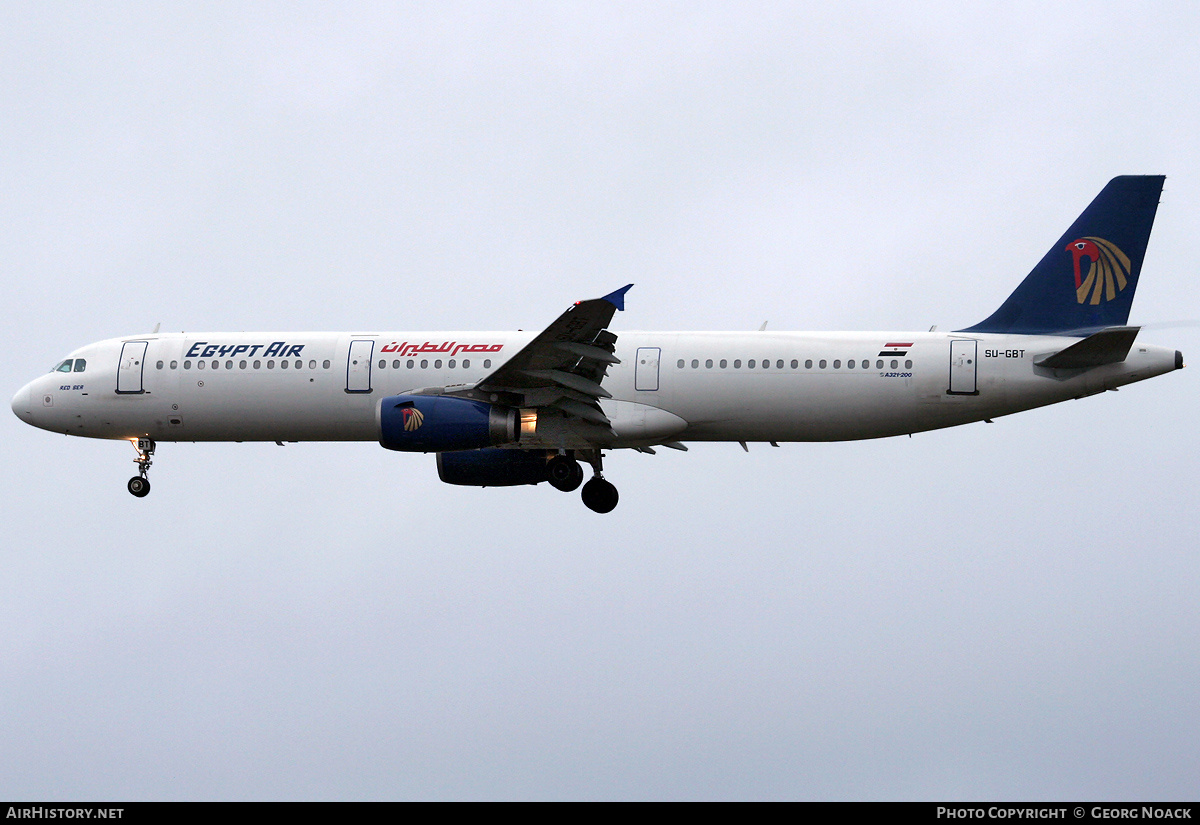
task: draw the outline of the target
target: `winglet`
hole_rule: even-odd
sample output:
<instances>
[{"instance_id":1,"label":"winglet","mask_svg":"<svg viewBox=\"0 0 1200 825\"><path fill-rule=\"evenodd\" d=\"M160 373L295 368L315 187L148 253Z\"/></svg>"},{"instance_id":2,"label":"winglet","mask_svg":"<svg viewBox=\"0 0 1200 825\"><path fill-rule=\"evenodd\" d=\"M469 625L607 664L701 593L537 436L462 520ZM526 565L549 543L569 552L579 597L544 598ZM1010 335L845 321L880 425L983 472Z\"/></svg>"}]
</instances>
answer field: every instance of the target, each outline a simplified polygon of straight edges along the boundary
<instances>
[{"instance_id":1,"label":"winglet","mask_svg":"<svg viewBox=\"0 0 1200 825\"><path fill-rule=\"evenodd\" d=\"M624 311L624 301L625 293L635 285L631 283L622 288L604 296L600 300L606 300L615 306L618 311Z\"/></svg>"}]
</instances>

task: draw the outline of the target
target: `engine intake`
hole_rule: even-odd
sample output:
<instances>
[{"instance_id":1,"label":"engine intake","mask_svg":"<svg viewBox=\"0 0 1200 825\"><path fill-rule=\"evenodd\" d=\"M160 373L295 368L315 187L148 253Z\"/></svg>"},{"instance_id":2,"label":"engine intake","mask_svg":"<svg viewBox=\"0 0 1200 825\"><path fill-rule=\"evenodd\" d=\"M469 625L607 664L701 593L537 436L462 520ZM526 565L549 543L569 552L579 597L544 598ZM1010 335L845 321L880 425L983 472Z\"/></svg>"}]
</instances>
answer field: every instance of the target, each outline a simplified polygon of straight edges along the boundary
<instances>
[{"instance_id":1,"label":"engine intake","mask_svg":"<svg viewBox=\"0 0 1200 825\"><path fill-rule=\"evenodd\" d=\"M435 452L469 450L517 442L520 436L519 417L517 410L468 399L445 396L399 395L382 398L377 413L380 445L391 450L419 452Z\"/></svg>"}]
</instances>

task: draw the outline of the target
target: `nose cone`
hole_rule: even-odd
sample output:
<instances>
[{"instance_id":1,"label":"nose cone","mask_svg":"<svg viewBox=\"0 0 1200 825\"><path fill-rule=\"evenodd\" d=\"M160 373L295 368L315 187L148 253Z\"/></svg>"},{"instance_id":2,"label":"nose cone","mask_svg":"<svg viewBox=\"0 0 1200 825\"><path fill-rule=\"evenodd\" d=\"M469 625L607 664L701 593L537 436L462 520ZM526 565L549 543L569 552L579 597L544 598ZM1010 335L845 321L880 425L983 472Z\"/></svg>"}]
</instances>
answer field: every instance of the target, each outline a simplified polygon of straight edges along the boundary
<instances>
[{"instance_id":1,"label":"nose cone","mask_svg":"<svg viewBox=\"0 0 1200 825\"><path fill-rule=\"evenodd\" d=\"M32 386L32 381L23 387L14 395L11 405L13 411L19 418L28 423L31 423L33 413L31 404Z\"/></svg>"}]
</instances>

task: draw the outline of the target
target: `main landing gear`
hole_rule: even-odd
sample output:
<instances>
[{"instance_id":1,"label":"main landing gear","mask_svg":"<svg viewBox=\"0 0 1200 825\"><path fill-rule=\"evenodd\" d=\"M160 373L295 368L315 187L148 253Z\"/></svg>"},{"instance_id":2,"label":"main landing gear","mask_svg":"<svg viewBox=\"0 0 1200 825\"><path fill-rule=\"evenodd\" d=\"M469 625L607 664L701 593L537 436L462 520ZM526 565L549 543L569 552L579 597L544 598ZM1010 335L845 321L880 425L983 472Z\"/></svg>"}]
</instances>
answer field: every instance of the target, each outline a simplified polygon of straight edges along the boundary
<instances>
[{"instance_id":1,"label":"main landing gear","mask_svg":"<svg viewBox=\"0 0 1200 825\"><path fill-rule=\"evenodd\" d=\"M616 487L602 477L602 457L598 449L586 455L586 459L594 468L594 477L584 485L581 493L583 502L588 508L598 513L609 513L617 506L619 495ZM572 455L560 454L550 460L547 467L548 482L558 490L569 492L580 487L585 474L581 465Z\"/></svg>"},{"instance_id":2,"label":"main landing gear","mask_svg":"<svg viewBox=\"0 0 1200 825\"><path fill-rule=\"evenodd\" d=\"M584 471L578 461L571 457L560 454L551 459L547 466L548 481L555 488L564 492L570 492L576 489L583 483Z\"/></svg>"},{"instance_id":3,"label":"main landing gear","mask_svg":"<svg viewBox=\"0 0 1200 825\"><path fill-rule=\"evenodd\" d=\"M139 475L131 478L127 484L127 488L132 495L140 498L148 495L150 488L150 483L148 479L148 470L152 463L151 457L155 450L156 444L154 440L147 438L139 438L131 441L139 456L133 461L138 464Z\"/></svg>"},{"instance_id":4,"label":"main landing gear","mask_svg":"<svg viewBox=\"0 0 1200 825\"><path fill-rule=\"evenodd\" d=\"M597 474L585 484L582 491L582 500L588 508L598 513L609 513L617 506L619 495L615 486Z\"/></svg>"}]
</instances>

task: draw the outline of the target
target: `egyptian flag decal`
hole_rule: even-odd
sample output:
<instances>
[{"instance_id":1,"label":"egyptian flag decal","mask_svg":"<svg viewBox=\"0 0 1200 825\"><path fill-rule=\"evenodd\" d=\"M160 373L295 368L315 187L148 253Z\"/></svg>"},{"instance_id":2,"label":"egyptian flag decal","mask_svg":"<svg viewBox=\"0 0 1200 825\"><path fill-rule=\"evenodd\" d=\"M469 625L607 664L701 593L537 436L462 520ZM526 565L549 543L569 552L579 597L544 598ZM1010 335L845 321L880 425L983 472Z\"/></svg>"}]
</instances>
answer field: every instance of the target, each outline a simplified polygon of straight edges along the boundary
<instances>
[{"instance_id":1,"label":"egyptian flag decal","mask_svg":"<svg viewBox=\"0 0 1200 825\"><path fill-rule=\"evenodd\" d=\"M886 357L891 356L902 357L907 355L908 349L914 345L910 342L906 343L886 343L883 350L879 354L880 357Z\"/></svg>"}]
</instances>

